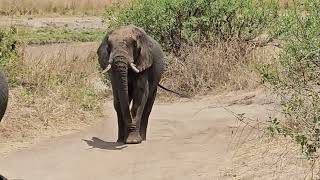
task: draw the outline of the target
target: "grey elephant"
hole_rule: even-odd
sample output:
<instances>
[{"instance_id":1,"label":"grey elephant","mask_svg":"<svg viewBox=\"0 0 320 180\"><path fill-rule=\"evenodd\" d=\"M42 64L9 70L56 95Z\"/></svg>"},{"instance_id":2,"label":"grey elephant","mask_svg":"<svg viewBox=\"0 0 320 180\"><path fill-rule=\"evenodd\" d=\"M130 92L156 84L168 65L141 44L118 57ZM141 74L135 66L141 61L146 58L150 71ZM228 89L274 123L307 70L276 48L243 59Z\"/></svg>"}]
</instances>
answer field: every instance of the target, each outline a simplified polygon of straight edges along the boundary
<instances>
[{"instance_id":1,"label":"grey elephant","mask_svg":"<svg viewBox=\"0 0 320 180\"><path fill-rule=\"evenodd\" d=\"M3 176L0 174L0 180L9 180Z\"/></svg>"},{"instance_id":2,"label":"grey elephant","mask_svg":"<svg viewBox=\"0 0 320 180\"><path fill-rule=\"evenodd\" d=\"M108 71L111 81L114 100L114 107L117 113L118 123L118 138L117 142L123 142L129 144L136 144L140 143L146 139L148 121L156 96L157 88L164 70L164 55L160 45L142 29L132 25L120 27L108 33L107 34L100 45L97 52L100 66L103 70ZM130 110L130 104L132 101L132 106Z\"/></svg>"},{"instance_id":3,"label":"grey elephant","mask_svg":"<svg viewBox=\"0 0 320 180\"><path fill-rule=\"evenodd\" d=\"M5 113L7 107L8 99L8 83L4 74L0 69L0 123Z\"/></svg>"}]
</instances>

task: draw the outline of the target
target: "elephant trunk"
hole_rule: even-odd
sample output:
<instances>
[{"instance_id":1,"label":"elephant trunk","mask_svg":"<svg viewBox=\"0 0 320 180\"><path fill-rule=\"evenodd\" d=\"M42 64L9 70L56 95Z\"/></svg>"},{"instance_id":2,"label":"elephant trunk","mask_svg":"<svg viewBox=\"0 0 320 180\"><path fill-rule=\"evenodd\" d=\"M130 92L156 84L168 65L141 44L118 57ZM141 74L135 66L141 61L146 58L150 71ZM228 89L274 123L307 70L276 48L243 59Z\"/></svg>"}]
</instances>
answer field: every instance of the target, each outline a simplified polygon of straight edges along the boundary
<instances>
[{"instance_id":1,"label":"elephant trunk","mask_svg":"<svg viewBox=\"0 0 320 180\"><path fill-rule=\"evenodd\" d=\"M132 125L132 118L129 106L130 101L129 103L128 84L128 64L122 61L115 61L113 64L112 72L112 76L115 78L114 81L117 85L117 92L113 92L116 93L117 93L120 103L121 112L123 117L124 123L128 129L131 129L135 127L136 126Z\"/></svg>"}]
</instances>

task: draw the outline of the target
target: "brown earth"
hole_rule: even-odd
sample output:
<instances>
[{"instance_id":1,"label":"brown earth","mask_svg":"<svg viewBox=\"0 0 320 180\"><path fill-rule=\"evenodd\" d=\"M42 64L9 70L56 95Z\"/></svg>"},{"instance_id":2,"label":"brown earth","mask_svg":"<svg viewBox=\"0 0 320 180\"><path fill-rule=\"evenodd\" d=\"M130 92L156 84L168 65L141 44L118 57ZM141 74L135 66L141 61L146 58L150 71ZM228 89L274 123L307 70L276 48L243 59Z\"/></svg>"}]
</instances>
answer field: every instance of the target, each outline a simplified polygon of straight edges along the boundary
<instances>
[{"instance_id":1,"label":"brown earth","mask_svg":"<svg viewBox=\"0 0 320 180\"><path fill-rule=\"evenodd\" d=\"M255 129L261 127L269 115L273 114L278 107L264 91L246 93L239 91L217 96L208 96L172 103L157 103L154 108L151 117L147 141L137 145L126 145L115 143L116 137L116 117L112 105L112 101L108 101L105 106L105 117L103 122L96 127L74 134L54 139L49 139L33 147L6 155L0 158L0 172L11 179L40 180L46 180L57 179L61 180L86 179L96 180L115 179L201 179L206 180L221 179L303 179L308 174L304 170L306 165L302 159L298 159L296 155L291 153L289 144L271 142L258 136L262 132ZM242 123L234 116L242 117L242 112L246 118Z\"/></svg>"},{"instance_id":2,"label":"brown earth","mask_svg":"<svg viewBox=\"0 0 320 180\"><path fill-rule=\"evenodd\" d=\"M100 17L92 16L93 17L87 16L80 16L58 17L16 17L0 16L0 27L12 26L16 26L32 28L55 28L53 27L65 28L74 30L89 29L105 29L105 27Z\"/></svg>"}]
</instances>

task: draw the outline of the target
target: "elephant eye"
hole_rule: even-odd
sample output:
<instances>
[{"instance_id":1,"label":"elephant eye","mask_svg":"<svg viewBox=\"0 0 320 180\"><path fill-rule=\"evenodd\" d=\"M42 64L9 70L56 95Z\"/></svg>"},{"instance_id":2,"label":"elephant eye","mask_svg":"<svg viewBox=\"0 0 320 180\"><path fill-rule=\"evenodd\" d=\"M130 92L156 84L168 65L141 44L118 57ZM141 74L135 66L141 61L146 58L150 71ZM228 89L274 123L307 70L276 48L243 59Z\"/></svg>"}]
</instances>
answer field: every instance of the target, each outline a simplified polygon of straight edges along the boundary
<instances>
[{"instance_id":1,"label":"elephant eye","mask_svg":"<svg viewBox=\"0 0 320 180\"><path fill-rule=\"evenodd\" d=\"M137 46L137 42L135 41L133 41L133 45L135 49Z\"/></svg>"},{"instance_id":2,"label":"elephant eye","mask_svg":"<svg viewBox=\"0 0 320 180\"><path fill-rule=\"evenodd\" d=\"M108 42L107 49L108 52L110 52L112 47L112 44Z\"/></svg>"}]
</instances>

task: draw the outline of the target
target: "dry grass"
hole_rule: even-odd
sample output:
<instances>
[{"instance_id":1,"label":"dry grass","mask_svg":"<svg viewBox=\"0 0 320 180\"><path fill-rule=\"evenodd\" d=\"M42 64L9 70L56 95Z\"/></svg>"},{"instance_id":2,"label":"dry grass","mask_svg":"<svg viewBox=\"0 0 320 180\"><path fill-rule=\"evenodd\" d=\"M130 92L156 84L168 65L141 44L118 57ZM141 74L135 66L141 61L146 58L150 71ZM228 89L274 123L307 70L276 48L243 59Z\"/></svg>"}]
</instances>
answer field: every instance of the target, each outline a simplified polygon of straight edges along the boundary
<instances>
[{"instance_id":1,"label":"dry grass","mask_svg":"<svg viewBox=\"0 0 320 180\"><path fill-rule=\"evenodd\" d=\"M122 3L128 0L0 0L0 14L5 15L34 15L57 14L68 15L73 14L96 15L102 13L105 7L106 6L112 3Z\"/></svg>"},{"instance_id":2,"label":"dry grass","mask_svg":"<svg viewBox=\"0 0 320 180\"><path fill-rule=\"evenodd\" d=\"M105 7L113 3L125 3L130 0L0 0L0 14L5 15L43 15L50 14L73 15L99 15L103 12ZM279 0L280 5L284 7L288 7L292 2L292 0Z\"/></svg>"},{"instance_id":3,"label":"dry grass","mask_svg":"<svg viewBox=\"0 0 320 180\"><path fill-rule=\"evenodd\" d=\"M9 142L18 142L45 136L54 136L60 133L80 129L97 122L101 113L101 106L104 101L104 97L109 95L110 91L104 89L96 86L101 74L97 73L97 62L95 52L95 46L87 47L85 53L81 54L76 51L69 45L61 45L57 48L51 47L45 47L34 52L32 48L27 49L23 59L17 63L15 68L10 69L11 78L15 73L16 79L10 79L13 84L11 90L9 106L4 120L0 127L0 142L1 146L9 145Z\"/></svg>"},{"instance_id":4,"label":"dry grass","mask_svg":"<svg viewBox=\"0 0 320 180\"><path fill-rule=\"evenodd\" d=\"M267 137L264 135L263 137L251 138L246 137L246 142L237 146L238 150L234 153L233 157L232 164L226 172L225 176L237 177L237 179L271 179L270 175L273 176L272 179L296 179L294 180L303 179L319 179L319 175L317 171L319 166L319 162L312 163L308 162L305 157L301 156L299 147L295 144L291 142L287 139L282 137ZM258 133L253 130L252 134L256 135Z\"/></svg>"},{"instance_id":5,"label":"dry grass","mask_svg":"<svg viewBox=\"0 0 320 180\"><path fill-rule=\"evenodd\" d=\"M164 77L161 83L165 85L171 89L191 95L199 95L218 90L238 90L250 88L255 88L258 84L258 78L255 70L255 66L260 59L255 57L255 54L251 51L253 47L248 44L235 40L227 42L216 41L213 44L204 46L194 46L192 47L188 46L183 48L182 57L177 58L170 56L167 57L167 65Z\"/></svg>"}]
</instances>

